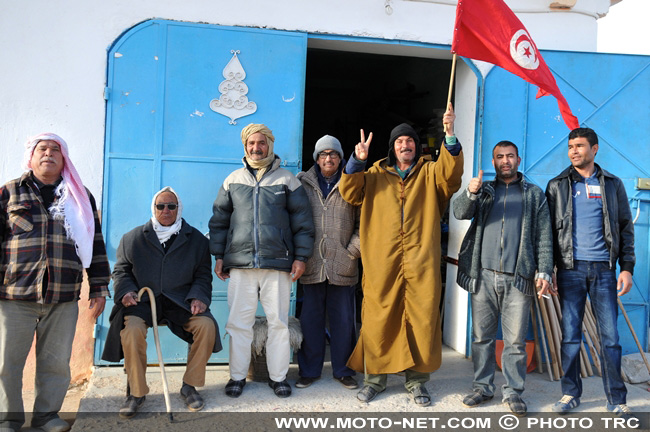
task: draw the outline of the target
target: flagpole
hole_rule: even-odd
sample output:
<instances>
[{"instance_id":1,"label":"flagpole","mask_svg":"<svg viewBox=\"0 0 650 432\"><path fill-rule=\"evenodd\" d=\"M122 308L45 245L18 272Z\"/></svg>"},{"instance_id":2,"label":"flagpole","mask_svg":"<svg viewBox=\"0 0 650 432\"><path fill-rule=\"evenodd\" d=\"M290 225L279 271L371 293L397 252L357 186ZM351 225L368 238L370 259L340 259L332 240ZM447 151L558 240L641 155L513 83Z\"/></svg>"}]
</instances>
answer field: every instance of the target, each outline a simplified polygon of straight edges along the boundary
<instances>
[{"instance_id":1,"label":"flagpole","mask_svg":"<svg viewBox=\"0 0 650 432\"><path fill-rule=\"evenodd\" d=\"M445 107L445 111L449 106L451 102L453 85L454 81L455 73L456 62L457 58L457 54L453 52L452 64L448 94L447 103ZM448 126L444 125L445 133L447 132L447 127Z\"/></svg>"},{"instance_id":2,"label":"flagpole","mask_svg":"<svg viewBox=\"0 0 650 432\"><path fill-rule=\"evenodd\" d=\"M456 53L453 53L452 64L450 80L448 94L447 103L445 108L447 108L451 102L452 92L455 74L455 69L456 65L457 55Z\"/></svg>"}]
</instances>

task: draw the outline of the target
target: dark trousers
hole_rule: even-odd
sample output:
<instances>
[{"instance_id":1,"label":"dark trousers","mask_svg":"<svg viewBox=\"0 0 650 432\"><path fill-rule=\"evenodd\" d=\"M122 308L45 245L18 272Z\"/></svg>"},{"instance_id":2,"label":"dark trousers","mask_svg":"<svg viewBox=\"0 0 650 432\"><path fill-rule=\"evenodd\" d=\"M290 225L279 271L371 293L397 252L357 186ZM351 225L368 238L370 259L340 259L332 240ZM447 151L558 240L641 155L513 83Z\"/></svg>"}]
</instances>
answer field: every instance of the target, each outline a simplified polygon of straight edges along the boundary
<instances>
[{"instance_id":1,"label":"dark trousers","mask_svg":"<svg viewBox=\"0 0 650 432\"><path fill-rule=\"evenodd\" d=\"M356 344L355 311L355 286L335 286L326 281L318 284L303 285L303 302L300 319L303 336L303 341L298 355L299 373L301 377L320 377L324 361L326 346L326 318L329 318L330 344L330 353L334 377L354 376L355 372L345 365Z\"/></svg>"},{"instance_id":2,"label":"dark trousers","mask_svg":"<svg viewBox=\"0 0 650 432\"><path fill-rule=\"evenodd\" d=\"M610 269L608 262L595 262L574 260L574 269L569 270L563 269L558 270L557 278L561 309L563 314L561 325L562 329L561 358L564 375L561 381L563 394L578 397L582 396L582 384L580 376L579 357L580 345L582 341L582 324L588 292L596 321L598 335L600 339L602 380L608 403L614 405L625 404L627 391L621 376L621 358L622 354L617 327L618 310L617 295L617 283L615 271Z\"/></svg>"}]
</instances>

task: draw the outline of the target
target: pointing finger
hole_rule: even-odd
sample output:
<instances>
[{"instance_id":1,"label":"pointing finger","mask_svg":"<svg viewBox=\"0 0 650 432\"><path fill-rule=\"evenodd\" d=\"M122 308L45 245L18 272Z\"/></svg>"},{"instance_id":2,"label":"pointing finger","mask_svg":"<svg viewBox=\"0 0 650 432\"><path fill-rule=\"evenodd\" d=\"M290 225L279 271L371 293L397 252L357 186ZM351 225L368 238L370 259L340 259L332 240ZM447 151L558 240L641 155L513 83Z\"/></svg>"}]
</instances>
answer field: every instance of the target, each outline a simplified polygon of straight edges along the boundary
<instances>
[{"instance_id":1,"label":"pointing finger","mask_svg":"<svg viewBox=\"0 0 650 432\"><path fill-rule=\"evenodd\" d=\"M483 170L479 170L478 176L478 180L481 182L482 182L483 174L484 173Z\"/></svg>"},{"instance_id":2,"label":"pointing finger","mask_svg":"<svg viewBox=\"0 0 650 432\"><path fill-rule=\"evenodd\" d=\"M365 134L363 129L360 129L360 137L362 145L364 142L365 144Z\"/></svg>"}]
</instances>

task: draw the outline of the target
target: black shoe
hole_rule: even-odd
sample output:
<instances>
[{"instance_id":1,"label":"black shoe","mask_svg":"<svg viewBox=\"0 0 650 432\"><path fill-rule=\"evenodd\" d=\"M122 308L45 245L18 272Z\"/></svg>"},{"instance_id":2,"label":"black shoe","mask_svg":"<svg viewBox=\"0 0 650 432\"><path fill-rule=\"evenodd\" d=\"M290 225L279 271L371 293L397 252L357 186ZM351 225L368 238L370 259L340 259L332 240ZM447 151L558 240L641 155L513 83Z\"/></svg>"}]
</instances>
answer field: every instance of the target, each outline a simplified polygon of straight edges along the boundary
<instances>
[{"instance_id":1,"label":"black shoe","mask_svg":"<svg viewBox=\"0 0 650 432\"><path fill-rule=\"evenodd\" d=\"M308 387L316 381L320 379L320 377L300 377L298 381L296 382L295 387L298 388L306 388Z\"/></svg>"},{"instance_id":2,"label":"black shoe","mask_svg":"<svg viewBox=\"0 0 650 432\"><path fill-rule=\"evenodd\" d=\"M291 396L292 391L290 386L286 379L280 382L277 382L269 379L269 386L273 389L276 396L283 398Z\"/></svg>"},{"instance_id":3,"label":"black shoe","mask_svg":"<svg viewBox=\"0 0 650 432\"><path fill-rule=\"evenodd\" d=\"M137 412L139 407L144 403L146 396L139 397L135 397L130 394L124 404L120 407L119 414L120 418L132 418Z\"/></svg>"},{"instance_id":4,"label":"black shoe","mask_svg":"<svg viewBox=\"0 0 650 432\"><path fill-rule=\"evenodd\" d=\"M246 383L246 379L237 380L230 379L225 388L225 392L227 396L235 398L239 397L242 393L244 387Z\"/></svg>"},{"instance_id":5,"label":"black shoe","mask_svg":"<svg viewBox=\"0 0 650 432\"><path fill-rule=\"evenodd\" d=\"M492 399L494 395L487 396L481 393L480 391L474 390L472 394L467 395L462 402L465 407L471 408L479 406L479 405Z\"/></svg>"},{"instance_id":6,"label":"black shoe","mask_svg":"<svg viewBox=\"0 0 650 432\"><path fill-rule=\"evenodd\" d=\"M362 402L368 403L372 401L373 399L381 392L376 390L372 387L368 385L366 385L358 392L357 397L357 399Z\"/></svg>"},{"instance_id":7,"label":"black shoe","mask_svg":"<svg viewBox=\"0 0 650 432\"><path fill-rule=\"evenodd\" d=\"M204 406L204 402L202 398L194 386L191 386L185 383L183 383L180 393L186 404L189 410L193 412L200 411Z\"/></svg>"},{"instance_id":8,"label":"black shoe","mask_svg":"<svg viewBox=\"0 0 650 432\"><path fill-rule=\"evenodd\" d=\"M412 388L409 392L413 397L416 404L422 406L429 406L431 403L431 397L423 383Z\"/></svg>"},{"instance_id":9,"label":"black shoe","mask_svg":"<svg viewBox=\"0 0 650 432\"><path fill-rule=\"evenodd\" d=\"M358 388L358 384L356 380L351 376L344 376L342 377L334 377L335 380L339 381L342 385L348 389L354 389Z\"/></svg>"}]
</instances>

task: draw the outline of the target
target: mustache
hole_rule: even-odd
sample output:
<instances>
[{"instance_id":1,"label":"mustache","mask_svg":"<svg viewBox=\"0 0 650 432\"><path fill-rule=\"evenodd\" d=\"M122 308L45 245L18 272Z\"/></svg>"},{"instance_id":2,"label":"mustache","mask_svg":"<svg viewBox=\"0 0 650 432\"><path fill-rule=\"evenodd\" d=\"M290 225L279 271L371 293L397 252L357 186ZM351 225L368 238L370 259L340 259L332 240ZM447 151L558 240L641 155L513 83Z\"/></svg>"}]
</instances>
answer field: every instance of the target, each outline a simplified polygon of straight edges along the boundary
<instances>
[{"instance_id":1,"label":"mustache","mask_svg":"<svg viewBox=\"0 0 650 432\"><path fill-rule=\"evenodd\" d=\"M263 155L263 152L260 150L254 150L249 152L251 153L249 154L254 155Z\"/></svg>"},{"instance_id":2,"label":"mustache","mask_svg":"<svg viewBox=\"0 0 650 432\"><path fill-rule=\"evenodd\" d=\"M40 160L40 162L51 162L56 163L56 159L52 157L49 157L45 156L47 157L42 157Z\"/></svg>"}]
</instances>

